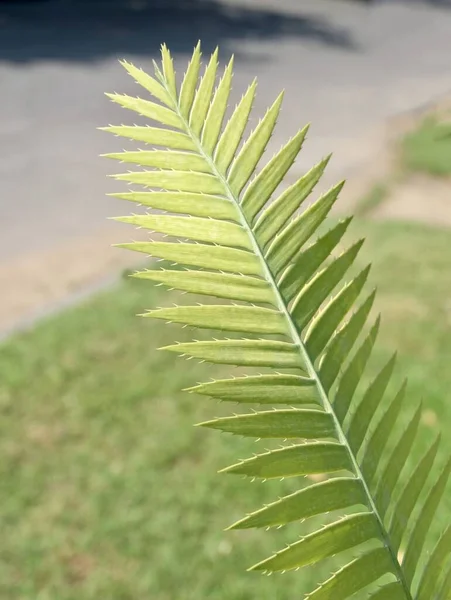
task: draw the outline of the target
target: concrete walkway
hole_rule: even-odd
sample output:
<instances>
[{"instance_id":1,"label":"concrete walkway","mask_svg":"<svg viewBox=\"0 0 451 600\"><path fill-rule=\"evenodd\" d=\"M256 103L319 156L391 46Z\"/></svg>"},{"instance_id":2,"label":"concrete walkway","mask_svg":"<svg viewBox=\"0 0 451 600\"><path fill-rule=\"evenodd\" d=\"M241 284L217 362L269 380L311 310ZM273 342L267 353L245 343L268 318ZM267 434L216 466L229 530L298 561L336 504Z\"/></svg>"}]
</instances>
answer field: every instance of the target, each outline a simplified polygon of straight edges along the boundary
<instances>
[{"instance_id":1,"label":"concrete walkway","mask_svg":"<svg viewBox=\"0 0 451 600\"><path fill-rule=\"evenodd\" d=\"M415 2L364 2L277 0L196 0L155 2L142 0L50 0L44 3L0 3L0 85L2 101L0 116L0 330L11 326L45 306L54 303L136 258L108 247L110 242L133 238L132 231L106 221L106 216L124 213L128 208L104 196L115 184L104 177L117 166L97 157L101 153L122 148L121 142L95 129L103 124L135 121L134 116L107 102L104 91L139 92L116 61L122 56L148 69L163 40L174 53L180 72L199 37L203 40L205 55L219 43L222 61L236 54L235 101L256 74L260 81L255 113L259 115L283 87L286 91L284 109L271 149L277 149L305 122L312 122L310 137L292 178L331 150L335 153L325 184L347 175L351 178L373 157L377 137L388 117L419 107L451 91L451 5Z\"/></svg>"}]
</instances>

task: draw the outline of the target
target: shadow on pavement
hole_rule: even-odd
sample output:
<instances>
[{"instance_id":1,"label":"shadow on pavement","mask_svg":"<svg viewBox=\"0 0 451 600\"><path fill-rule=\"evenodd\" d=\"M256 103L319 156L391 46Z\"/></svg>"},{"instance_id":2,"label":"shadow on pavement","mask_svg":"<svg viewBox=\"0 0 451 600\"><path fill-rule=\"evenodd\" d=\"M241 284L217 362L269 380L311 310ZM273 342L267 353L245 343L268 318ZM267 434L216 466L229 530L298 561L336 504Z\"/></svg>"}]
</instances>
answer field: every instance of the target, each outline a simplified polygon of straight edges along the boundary
<instances>
[{"instance_id":1,"label":"shadow on pavement","mask_svg":"<svg viewBox=\"0 0 451 600\"><path fill-rule=\"evenodd\" d=\"M402 0L402 2L406 4L410 2L414 4L423 4L433 6L435 6L439 8L451 8L451 0Z\"/></svg>"},{"instance_id":2,"label":"shadow on pavement","mask_svg":"<svg viewBox=\"0 0 451 600\"><path fill-rule=\"evenodd\" d=\"M256 4L252 7L213 0L33 0L0 0L0 60L15 62L25 62L38 60L81 61L101 59L108 56L131 54L154 55L164 40L174 52L190 52L198 39L202 39L204 50L209 51L219 44L235 39L274 39L290 36L302 37L313 42L349 50L356 50L351 34L346 29L334 25L326 17L283 13L283 0L276 0L273 8L260 7Z\"/></svg>"}]
</instances>

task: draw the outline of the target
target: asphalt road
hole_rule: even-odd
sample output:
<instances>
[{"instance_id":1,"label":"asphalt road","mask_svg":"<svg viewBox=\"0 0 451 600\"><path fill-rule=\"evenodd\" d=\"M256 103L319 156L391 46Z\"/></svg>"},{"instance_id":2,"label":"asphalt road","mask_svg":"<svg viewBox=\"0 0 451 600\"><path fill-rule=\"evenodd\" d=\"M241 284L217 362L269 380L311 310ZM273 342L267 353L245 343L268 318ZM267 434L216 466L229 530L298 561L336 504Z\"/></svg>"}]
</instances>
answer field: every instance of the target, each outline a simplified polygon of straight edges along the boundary
<instances>
[{"instance_id":1,"label":"asphalt road","mask_svg":"<svg viewBox=\"0 0 451 600\"><path fill-rule=\"evenodd\" d=\"M116 166L97 155L118 149L124 144L95 128L109 123L132 122L134 117L106 100L104 91L137 92L137 88L116 61L122 56L149 70L162 41L169 45L181 70L199 37L206 55L219 43L222 61L236 54L235 99L256 74L260 80L256 112L260 114L282 87L286 90L284 109L272 147L277 148L301 126L311 121L312 129L298 171L332 150L337 154L328 173L331 180L353 171L369 150L356 142L391 115L415 108L451 90L451 2L363 2L280 0L194 0L157 2L141 0L54 0L27 2L0 2L0 266L13 262L17 257L59 247L62 242L96 234L99 230L115 226L105 220L107 216L123 213L125 207L104 196L115 184L104 176Z\"/></svg>"}]
</instances>

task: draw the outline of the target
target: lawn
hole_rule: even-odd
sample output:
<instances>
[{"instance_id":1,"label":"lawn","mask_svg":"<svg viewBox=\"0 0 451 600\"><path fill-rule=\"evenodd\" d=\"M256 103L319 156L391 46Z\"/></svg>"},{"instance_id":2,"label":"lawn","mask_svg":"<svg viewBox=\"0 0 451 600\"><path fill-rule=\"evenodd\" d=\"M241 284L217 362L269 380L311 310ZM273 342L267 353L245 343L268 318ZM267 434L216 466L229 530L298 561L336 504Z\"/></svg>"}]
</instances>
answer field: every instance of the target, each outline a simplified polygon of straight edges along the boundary
<instances>
[{"instance_id":1,"label":"lawn","mask_svg":"<svg viewBox=\"0 0 451 600\"><path fill-rule=\"evenodd\" d=\"M253 483L215 472L257 448L254 442L196 428L191 425L223 412L226 408L209 399L181 393L179 389L229 370L189 361L155 349L162 345L191 337L188 330L134 317L137 312L175 300L148 282L126 279L120 285L75 308L41 323L34 331L13 338L0 347L1 467L1 495L0 598L11 600L285 600L299 598L312 581L302 571L268 578L244 569L277 548L282 541L296 538L296 529L274 532L222 532L227 525L287 489L293 489L297 481ZM411 403L424 398L424 444L431 440L439 425L449 432L451 420L451 298L451 233L407 224L360 222L351 229L355 235L367 235L362 261L373 260L372 282L379 288L378 309L383 311L383 326L373 368L397 348L401 351L397 376L409 374ZM449 521L451 497L447 494L445 519ZM451 448L448 434L442 458Z\"/></svg>"},{"instance_id":2,"label":"lawn","mask_svg":"<svg viewBox=\"0 0 451 600\"><path fill-rule=\"evenodd\" d=\"M409 171L416 171L428 173L437 176L451 176L451 124L449 120L443 121L432 115L427 117L420 123L418 127L406 135L402 141L401 146L401 155L403 166Z\"/></svg>"}]
</instances>

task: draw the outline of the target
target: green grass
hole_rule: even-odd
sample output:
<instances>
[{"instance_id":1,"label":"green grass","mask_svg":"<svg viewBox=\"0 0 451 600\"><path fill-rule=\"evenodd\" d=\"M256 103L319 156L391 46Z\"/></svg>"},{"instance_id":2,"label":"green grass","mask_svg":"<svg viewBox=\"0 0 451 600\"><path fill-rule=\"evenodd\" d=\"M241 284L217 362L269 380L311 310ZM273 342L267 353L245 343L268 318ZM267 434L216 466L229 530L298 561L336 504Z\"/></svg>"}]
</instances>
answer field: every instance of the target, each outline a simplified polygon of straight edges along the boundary
<instances>
[{"instance_id":1,"label":"green grass","mask_svg":"<svg viewBox=\"0 0 451 600\"><path fill-rule=\"evenodd\" d=\"M228 371L156 351L157 346L191 337L189 330L133 317L138 311L174 300L147 282L128 280L120 286L43 323L32 332L11 339L0 349L1 465L1 493L0 598L11 600L252 600L286 600L299 597L312 582L309 573L297 572L268 578L244 569L285 542L296 538L297 528L267 532L222 532L223 528L252 509L299 485L299 481L253 483L215 472L258 448L254 442L195 428L191 425L224 412L228 407L178 391L200 380ZM433 438L439 423L445 428L451 421L451 371L450 300L451 278L450 233L397 223L359 223L353 233L368 235L364 259L374 260L373 283L377 281L384 326L375 359L377 365L397 347L400 351L399 375L409 374L411 404L423 397L426 408L424 443ZM448 493L445 519L449 521L451 499ZM445 452L451 449L448 435Z\"/></svg>"},{"instance_id":2,"label":"green grass","mask_svg":"<svg viewBox=\"0 0 451 600\"><path fill-rule=\"evenodd\" d=\"M387 183L376 183L359 201L354 212L355 215L359 217L366 217L380 205L387 197L389 190Z\"/></svg>"},{"instance_id":3,"label":"green grass","mask_svg":"<svg viewBox=\"0 0 451 600\"><path fill-rule=\"evenodd\" d=\"M451 124L443 122L434 116L430 116L423 120L419 127L405 136L401 143L401 155L403 166L409 171L416 171L425 172L432 175L441 176L451 175Z\"/></svg>"}]
</instances>

